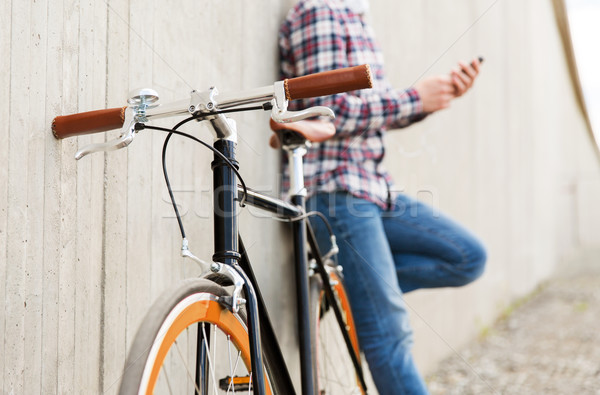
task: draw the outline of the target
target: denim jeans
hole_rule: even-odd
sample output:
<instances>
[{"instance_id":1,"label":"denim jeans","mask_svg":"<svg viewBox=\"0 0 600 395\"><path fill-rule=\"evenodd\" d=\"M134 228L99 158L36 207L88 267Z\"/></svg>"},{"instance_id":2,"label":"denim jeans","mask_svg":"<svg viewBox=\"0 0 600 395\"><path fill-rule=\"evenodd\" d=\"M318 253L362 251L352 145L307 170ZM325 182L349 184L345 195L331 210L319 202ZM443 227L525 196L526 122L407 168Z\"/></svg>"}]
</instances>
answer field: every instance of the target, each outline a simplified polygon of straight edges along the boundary
<instances>
[{"instance_id":1,"label":"denim jeans","mask_svg":"<svg viewBox=\"0 0 600 395\"><path fill-rule=\"evenodd\" d=\"M398 196L392 209L384 210L372 203L344 192L334 193L320 193L310 198L307 203L307 211L318 210L327 217L334 231L340 251L337 259L343 268L344 282L349 294L360 343L380 395L403 394L427 394L427 389L415 366L411 351L413 338L403 294L421 288L460 286L471 282L482 274L486 257L485 250L476 238L456 223L444 216L437 213L430 207L404 195ZM330 249L329 235L321 219L314 217L310 219L323 252Z\"/></svg>"}]
</instances>

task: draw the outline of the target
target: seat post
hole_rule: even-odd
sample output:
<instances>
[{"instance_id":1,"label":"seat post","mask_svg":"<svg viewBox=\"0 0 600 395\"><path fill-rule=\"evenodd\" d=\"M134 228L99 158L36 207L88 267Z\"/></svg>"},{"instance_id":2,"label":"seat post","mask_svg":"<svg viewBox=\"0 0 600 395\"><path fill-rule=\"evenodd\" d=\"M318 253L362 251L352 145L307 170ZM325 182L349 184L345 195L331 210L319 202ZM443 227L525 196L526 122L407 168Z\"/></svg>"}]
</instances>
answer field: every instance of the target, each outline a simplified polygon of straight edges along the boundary
<instances>
[{"instance_id":1,"label":"seat post","mask_svg":"<svg viewBox=\"0 0 600 395\"><path fill-rule=\"evenodd\" d=\"M307 191L304 183L303 166L303 156L307 153L306 144L301 145L296 145L292 147L284 147L288 156L288 161L290 181L290 185L289 196L307 196Z\"/></svg>"},{"instance_id":2,"label":"seat post","mask_svg":"<svg viewBox=\"0 0 600 395\"><path fill-rule=\"evenodd\" d=\"M297 298L298 323L302 395L314 395L316 390L316 378L312 369L314 357L312 351L311 327L310 323L309 278L309 268L308 259L306 218L293 222L295 258L295 270ZM303 157L307 152L307 140L298 133L291 131L284 131L281 139L283 149L287 152L290 180L290 187L289 194L292 203L297 206L304 212L307 192L304 182L303 169Z\"/></svg>"}]
</instances>

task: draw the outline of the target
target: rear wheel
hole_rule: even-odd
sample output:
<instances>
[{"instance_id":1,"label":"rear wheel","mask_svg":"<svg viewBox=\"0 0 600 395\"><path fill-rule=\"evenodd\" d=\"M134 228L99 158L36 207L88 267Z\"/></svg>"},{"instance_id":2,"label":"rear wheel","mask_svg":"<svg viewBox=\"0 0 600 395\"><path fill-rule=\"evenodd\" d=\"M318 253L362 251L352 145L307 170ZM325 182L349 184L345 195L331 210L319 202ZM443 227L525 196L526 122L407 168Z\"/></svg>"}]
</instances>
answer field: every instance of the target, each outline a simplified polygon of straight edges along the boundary
<instances>
[{"instance_id":1,"label":"rear wheel","mask_svg":"<svg viewBox=\"0 0 600 395\"><path fill-rule=\"evenodd\" d=\"M131 347L120 388L120 394L145 394L162 393L169 394L192 393L205 395L212 394L252 394L250 352L245 317L241 314L234 314L220 303L221 298L230 296L225 288L206 279L188 279L174 289L162 295L145 317ZM267 381L267 394L271 392Z\"/></svg>"},{"instance_id":2,"label":"rear wheel","mask_svg":"<svg viewBox=\"0 0 600 395\"><path fill-rule=\"evenodd\" d=\"M315 274L311 279L310 287L311 307L311 325L314 342L313 354L316 380L319 395L336 395L361 394L365 393L361 385L351 357L335 314L326 297L321 278ZM335 269L328 274L336 302L342 313L344 324L349 334L353 349L360 362L360 353L357 335L347 295L340 275Z\"/></svg>"}]
</instances>

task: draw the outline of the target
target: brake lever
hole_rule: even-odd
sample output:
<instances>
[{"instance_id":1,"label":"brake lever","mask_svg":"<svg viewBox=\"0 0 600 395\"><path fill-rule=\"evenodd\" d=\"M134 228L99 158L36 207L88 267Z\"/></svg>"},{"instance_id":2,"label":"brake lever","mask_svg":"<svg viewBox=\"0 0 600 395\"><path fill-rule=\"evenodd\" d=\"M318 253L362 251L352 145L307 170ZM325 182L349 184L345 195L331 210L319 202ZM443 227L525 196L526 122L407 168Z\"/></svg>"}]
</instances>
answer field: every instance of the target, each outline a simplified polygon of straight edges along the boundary
<instances>
[{"instance_id":1,"label":"brake lever","mask_svg":"<svg viewBox=\"0 0 600 395\"><path fill-rule=\"evenodd\" d=\"M318 106L299 111L287 111L289 110L279 111L274 105L273 107L271 116L273 120L279 123L287 123L294 122L317 116L326 116L331 119L335 119L335 114L330 108L322 106Z\"/></svg>"},{"instance_id":2,"label":"brake lever","mask_svg":"<svg viewBox=\"0 0 600 395\"><path fill-rule=\"evenodd\" d=\"M132 142L135 136L136 111L132 107L128 107L125 112L125 117L121 134L119 138L103 143L96 143L87 145L78 150L75 155L75 159L78 160L91 153L102 151L110 151L126 147Z\"/></svg>"},{"instance_id":3,"label":"brake lever","mask_svg":"<svg viewBox=\"0 0 600 395\"><path fill-rule=\"evenodd\" d=\"M283 81L279 81L274 84L274 96L271 102L272 106L271 118L276 122L281 123L288 123L298 121L312 117L323 116L329 117L331 119L335 119L335 114L330 108L323 106L317 106L299 111L287 111L288 102L285 91L285 86Z\"/></svg>"}]
</instances>

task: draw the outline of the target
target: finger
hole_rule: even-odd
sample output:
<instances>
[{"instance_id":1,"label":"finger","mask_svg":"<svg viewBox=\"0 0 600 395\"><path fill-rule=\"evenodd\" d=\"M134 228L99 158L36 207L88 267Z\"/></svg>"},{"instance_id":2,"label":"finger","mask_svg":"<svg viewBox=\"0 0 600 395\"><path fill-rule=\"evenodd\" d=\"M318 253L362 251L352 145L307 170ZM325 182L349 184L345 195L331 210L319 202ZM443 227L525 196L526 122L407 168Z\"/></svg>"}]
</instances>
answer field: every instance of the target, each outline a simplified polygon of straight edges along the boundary
<instances>
[{"instance_id":1,"label":"finger","mask_svg":"<svg viewBox=\"0 0 600 395\"><path fill-rule=\"evenodd\" d=\"M440 94L450 94L454 92L455 88L455 87L452 75L445 75L442 77L440 77L440 82L438 86Z\"/></svg>"},{"instance_id":2,"label":"finger","mask_svg":"<svg viewBox=\"0 0 600 395\"><path fill-rule=\"evenodd\" d=\"M473 79L477 76L477 72L474 67L471 66L466 64L465 62L459 61L459 65L462 72L468 76L472 79Z\"/></svg>"},{"instance_id":3,"label":"finger","mask_svg":"<svg viewBox=\"0 0 600 395\"><path fill-rule=\"evenodd\" d=\"M467 89L467 84L462 79L460 76L460 73L455 73L457 72L453 71L453 77L454 87L455 91L454 92L456 97L461 96Z\"/></svg>"},{"instance_id":4,"label":"finger","mask_svg":"<svg viewBox=\"0 0 600 395\"><path fill-rule=\"evenodd\" d=\"M480 72L481 61L478 58L474 58L471 62L471 67L475 70L477 74Z\"/></svg>"},{"instance_id":5,"label":"finger","mask_svg":"<svg viewBox=\"0 0 600 395\"><path fill-rule=\"evenodd\" d=\"M443 89L439 92L441 96L454 95L455 95L457 89L454 83L451 84L451 85Z\"/></svg>"},{"instance_id":6,"label":"finger","mask_svg":"<svg viewBox=\"0 0 600 395\"><path fill-rule=\"evenodd\" d=\"M438 82L442 85L447 85L452 83L451 78L449 75L442 74L438 76Z\"/></svg>"},{"instance_id":7,"label":"finger","mask_svg":"<svg viewBox=\"0 0 600 395\"><path fill-rule=\"evenodd\" d=\"M457 78L458 79L466 86L470 86L471 82L472 84L472 79L467 75L457 70L453 70L452 73L453 78Z\"/></svg>"},{"instance_id":8,"label":"finger","mask_svg":"<svg viewBox=\"0 0 600 395\"><path fill-rule=\"evenodd\" d=\"M472 80L476 77L477 73L475 69L471 66L461 61L462 62L459 62L460 69L462 74Z\"/></svg>"}]
</instances>

